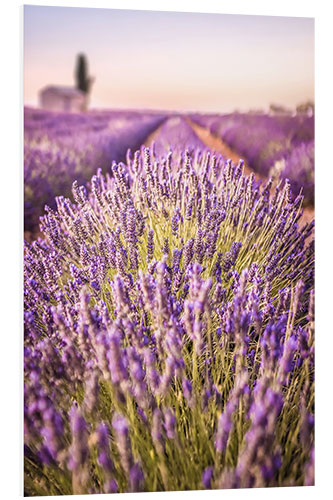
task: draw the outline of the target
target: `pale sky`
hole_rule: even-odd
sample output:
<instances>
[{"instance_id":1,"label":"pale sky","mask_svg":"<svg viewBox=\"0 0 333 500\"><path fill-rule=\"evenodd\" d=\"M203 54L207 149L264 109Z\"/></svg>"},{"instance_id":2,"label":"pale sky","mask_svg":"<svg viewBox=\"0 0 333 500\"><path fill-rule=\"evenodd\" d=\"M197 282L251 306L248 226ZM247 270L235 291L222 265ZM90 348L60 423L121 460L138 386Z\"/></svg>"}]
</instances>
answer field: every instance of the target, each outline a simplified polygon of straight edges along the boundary
<instances>
[{"instance_id":1,"label":"pale sky","mask_svg":"<svg viewBox=\"0 0 333 500\"><path fill-rule=\"evenodd\" d=\"M267 109L271 102L291 107L314 97L314 19L303 18L165 12L53 7L24 6L24 104L36 106L38 102L38 91L47 84L74 85L74 72L77 54L83 52L87 56L90 74L96 78L91 97L91 106L101 108L123 108L213 112L228 112L237 109L243 111L255 108Z\"/></svg>"}]
</instances>

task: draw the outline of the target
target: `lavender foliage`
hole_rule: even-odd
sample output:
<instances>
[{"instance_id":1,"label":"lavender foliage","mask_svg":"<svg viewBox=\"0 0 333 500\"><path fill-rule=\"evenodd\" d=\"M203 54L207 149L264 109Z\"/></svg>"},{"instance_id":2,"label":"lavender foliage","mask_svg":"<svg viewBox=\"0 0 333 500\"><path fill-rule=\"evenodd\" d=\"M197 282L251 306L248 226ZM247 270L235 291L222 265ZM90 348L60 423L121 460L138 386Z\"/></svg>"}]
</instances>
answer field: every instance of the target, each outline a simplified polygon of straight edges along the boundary
<instances>
[{"instance_id":1,"label":"lavender foliage","mask_svg":"<svg viewBox=\"0 0 333 500\"><path fill-rule=\"evenodd\" d=\"M104 172L108 172L112 162L125 161L128 148L136 149L144 142L149 134L165 119L164 115L147 113L95 111L87 113L71 113L46 111L30 108L25 108L24 119L24 195L25 231L34 232L38 229L39 218L43 213L45 204L56 209L55 196L70 196L70 188L75 179L80 184L86 184L99 167Z\"/></svg>"},{"instance_id":2,"label":"lavender foliage","mask_svg":"<svg viewBox=\"0 0 333 500\"><path fill-rule=\"evenodd\" d=\"M180 160L143 147L123 163L113 163L110 174L98 170L87 187L73 183L73 200L63 195L56 197L56 207L48 207L41 219L42 237L25 245L24 321L25 325L24 371L25 375L25 490L27 495L40 495L275 486L312 484L314 476L313 430L314 402L314 268L313 223L301 224L302 195L292 200L289 181L272 190L270 182L263 186L243 174L242 167L204 150L181 151Z\"/></svg>"},{"instance_id":3,"label":"lavender foliage","mask_svg":"<svg viewBox=\"0 0 333 500\"><path fill-rule=\"evenodd\" d=\"M222 138L222 140L238 153L246 158L249 165L255 172L265 177L271 175L279 179L289 179L293 188L293 192L297 195L302 187L305 204L314 205L314 117L303 115L274 116L265 114L247 113L233 113L226 115L192 115L191 118L200 125L207 128L215 135Z\"/></svg>"}]
</instances>

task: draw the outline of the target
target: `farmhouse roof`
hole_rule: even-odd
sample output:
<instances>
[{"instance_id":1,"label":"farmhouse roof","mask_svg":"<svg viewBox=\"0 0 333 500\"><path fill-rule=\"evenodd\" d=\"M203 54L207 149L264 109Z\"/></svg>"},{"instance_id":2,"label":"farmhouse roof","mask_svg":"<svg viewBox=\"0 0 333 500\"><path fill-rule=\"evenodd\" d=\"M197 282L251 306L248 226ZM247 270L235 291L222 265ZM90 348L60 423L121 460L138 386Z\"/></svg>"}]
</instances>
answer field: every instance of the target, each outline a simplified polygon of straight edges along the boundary
<instances>
[{"instance_id":1,"label":"farmhouse roof","mask_svg":"<svg viewBox=\"0 0 333 500\"><path fill-rule=\"evenodd\" d=\"M50 92L59 96L66 97L73 97L84 96L84 94L81 90L74 87L64 86L52 85L48 85L50 86L45 87L40 91L41 93Z\"/></svg>"}]
</instances>

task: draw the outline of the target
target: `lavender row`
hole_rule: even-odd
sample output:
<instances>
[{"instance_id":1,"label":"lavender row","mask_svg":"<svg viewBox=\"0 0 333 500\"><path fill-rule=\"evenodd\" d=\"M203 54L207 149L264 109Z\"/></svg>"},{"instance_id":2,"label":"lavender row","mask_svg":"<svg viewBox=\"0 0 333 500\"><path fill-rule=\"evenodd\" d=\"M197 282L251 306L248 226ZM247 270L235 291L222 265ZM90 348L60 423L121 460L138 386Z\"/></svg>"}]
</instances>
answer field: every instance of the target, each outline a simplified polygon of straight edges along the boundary
<instances>
[{"instance_id":1,"label":"lavender row","mask_svg":"<svg viewBox=\"0 0 333 500\"><path fill-rule=\"evenodd\" d=\"M199 138L191 126L187 123L186 118L179 115L175 115L167 119L156 133L154 137L154 150L158 156L163 156L171 149L172 149L174 156L179 156L186 148L190 153L197 149L203 151L207 149L204 143Z\"/></svg>"},{"instance_id":2,"label":"lavender row","mask_svg":"<svg viewBox=\"0 0 333 500\"><path fill-rule=\"evenodd\" d=\"M105 171L110 167L112 161L120 161L125 159L128 148L136 149L142 144L150 133L163 121L164 117L160 115L131 113L98 112L75 114L47 112L27 108L25 112L24 183L25 191L25 230L30 231L36 230L45 205L55 208L55 197L61 195L70 196L71 186L75 179L81 184L86 183L98 167Z\"/></svg>"},{"instance_id":3,"label":"lavender row","mask_svg":"<svg viewBox=\"0 0 333 500\"><path fill-rule=\"evenodd\" d=\"M73 183L73 200L58 196L56 210L48 208L40 223L43 237L25 246L25 494L36 495L280 486L313 484L314 478L314 248L312 236L314 222L301 225L302 195L292 197L289 182L280 182L273 193L271 180L264 187L256 183L254 176L244 176L242 162L237 165L209 153L183 151L176 163L171 151L164 158L143 147L123 164L114 164L110 173L96 172L88 189Z\"/></svg>"},{"instance_id":4,"label":"lavender row","mask_svg":"<svg viewBox=\"0 0 333 500\"><path fill-rule=\"evenodd\" d=\"M232 148L246 158L251 168L263 176L267 176L278 173L281 178L288 178L295 193L303 189L306 204L314 204L314 117L302 116L276 116L234 113L229 115L195 115L191 117L200 125L206 127L214 134L220 137Z\"/></svg>"}]
</instances>

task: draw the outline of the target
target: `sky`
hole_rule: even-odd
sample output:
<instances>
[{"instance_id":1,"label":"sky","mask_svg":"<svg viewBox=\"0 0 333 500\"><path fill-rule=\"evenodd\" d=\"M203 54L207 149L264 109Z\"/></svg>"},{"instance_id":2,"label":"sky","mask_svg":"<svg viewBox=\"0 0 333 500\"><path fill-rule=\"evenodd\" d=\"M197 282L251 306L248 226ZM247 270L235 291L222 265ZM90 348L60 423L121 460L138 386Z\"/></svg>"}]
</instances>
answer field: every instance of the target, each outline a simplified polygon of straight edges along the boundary
<instances>
[{"instance_id":1,"label":"sky","mask_svg":"<svg viewBox=\"0 0 333 500\"><path fill-rule=\"evenodd\" d=\"M90 75L95 77L91 95L91 108L103 108L150 109L180 111L216 112L246 111L250 109L267 109L271 102L293 108L298 104L308 100L314 100L314 19L307 18L143 11L57 7L24 6L24 101L26 105L38 106L38 91L49 84L75 86L74 74L77 54L82 53L86 54Z\"/></svg>"}]
</instances>

